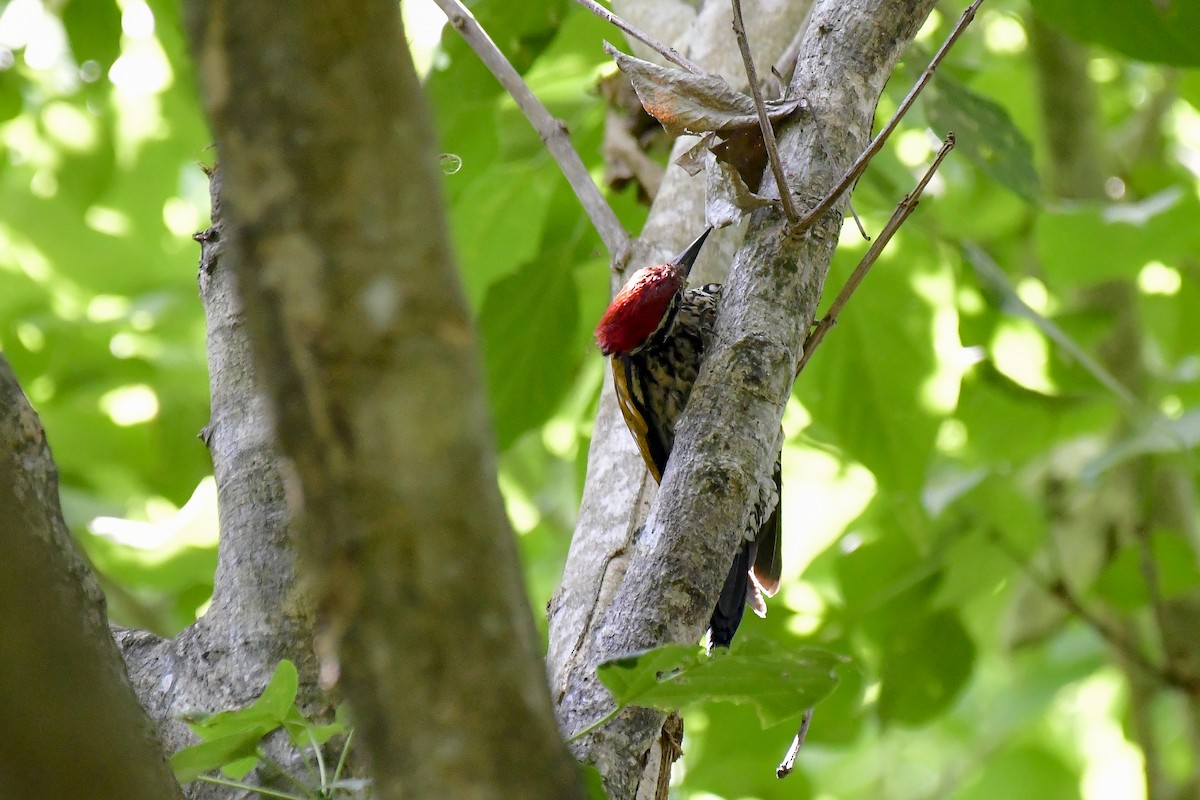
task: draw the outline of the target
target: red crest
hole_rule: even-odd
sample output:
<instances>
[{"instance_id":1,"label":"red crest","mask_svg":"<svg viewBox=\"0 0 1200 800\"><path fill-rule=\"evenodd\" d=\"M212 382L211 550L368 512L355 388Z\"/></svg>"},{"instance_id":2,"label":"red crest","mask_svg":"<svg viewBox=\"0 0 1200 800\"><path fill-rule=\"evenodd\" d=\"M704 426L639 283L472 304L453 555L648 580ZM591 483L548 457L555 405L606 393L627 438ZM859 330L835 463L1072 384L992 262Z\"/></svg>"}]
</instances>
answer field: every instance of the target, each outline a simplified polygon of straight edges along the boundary
<instances>
[{"instance_id":1,"label":"red crest","mask_svg":"<svg viewBox=\"0 0 1200 800\"><path fill-rule=\"evenodd\" d=\"M666 264L642 268L632 275L613 300L598 324L595 335L598 346L604 355L625 355L641 347L658 329L669 309L673 298L684 289L684 279L675 265Z\"/></svg>"}]
</instances>

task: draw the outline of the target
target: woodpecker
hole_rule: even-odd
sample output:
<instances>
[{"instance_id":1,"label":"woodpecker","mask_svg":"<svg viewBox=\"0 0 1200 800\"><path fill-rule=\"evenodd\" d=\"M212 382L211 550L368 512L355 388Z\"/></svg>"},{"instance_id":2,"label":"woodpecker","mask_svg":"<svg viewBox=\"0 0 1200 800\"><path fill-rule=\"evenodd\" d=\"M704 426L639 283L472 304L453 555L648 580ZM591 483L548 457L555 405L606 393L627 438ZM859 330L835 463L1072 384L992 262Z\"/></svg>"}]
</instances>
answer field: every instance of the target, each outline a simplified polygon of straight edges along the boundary
<instances>
[{"instance_id":1,"label":"woodpecker","mask_svg":"<svg viewBox=\"0 0 1200 800\"><path fill-rule=\"evenodd\" d=\"M595 335L600 351L611 358L615 387L621 411L651 475L660 483L673 447L676 424L687 403L705 353L712 340L721 285L713 283L688 290L686 281L710 231L710 227L669 263L639 269L626 282L600 320ZM774 474L774 497L761 499L751 514L750 528L743 536L709 623L709 647L729 647L747 604L761 617L767 613L762 595L771 596L778 590L781 568L780 501L780 468L777 461Z\"/></svg>"}]
</instances>

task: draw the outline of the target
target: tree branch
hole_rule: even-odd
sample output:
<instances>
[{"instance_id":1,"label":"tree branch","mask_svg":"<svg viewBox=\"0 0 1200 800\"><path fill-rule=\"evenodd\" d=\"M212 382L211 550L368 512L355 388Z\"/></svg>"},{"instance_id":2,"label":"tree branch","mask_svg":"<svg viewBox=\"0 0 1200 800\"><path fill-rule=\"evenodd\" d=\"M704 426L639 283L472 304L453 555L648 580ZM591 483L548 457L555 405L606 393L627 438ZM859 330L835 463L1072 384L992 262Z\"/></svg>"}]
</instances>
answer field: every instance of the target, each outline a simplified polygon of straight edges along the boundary
<instances>
[{"instance_id":1,"label":"tree branch","mask_svg":"<svg viewBox=\"0 0 1200 800\"><path fill-rule=\"evenodd\" d=\"M793 233L800 233L812 227L818 219L835 205L846 191L863 173L871 160L880 150L921 92L931 79L938 66L972 20L983 0L975 0L964 12L947 38L915 84L887 123L857 158L842 178L814 208L805 214Z\"/></svg>"},{"instance_id":2,"label":"tree branch","mask_svg":"<svg viewBox=\"0 0 1200 800\"><path fill-rule=\"evenodd\" d=\"M6 752L0 760L0 784L6 797L69 797L117 800L124 798L182 798L150 719L139 706L107 624L104 596L64 524L58 502L58 476L41 425L6 362L0 355L0 532L5 551L0 561L0 603L5 619L4 649L0 656L0 737Z\"/></svg>"},{"instance_id":3,"label":"tree branch","mask_svg":"<svg viewBox=\"0 0 1200 800\"><path fill-rule=\"evenodd\" d=\"M631 25L593 0L576 0L577 3L598 17L610 23L629 36L645 44L660 54L667 60L694 74L703 74L704 70L700 67L680 54L676 49L667 45L645 32Z\"/></svg>"},{"instance_id":4,"label":"tree branch","mask_svg":"<svg viewBox=\"0 0 1200 800\"><path fill-rule=\"evenodd\" d=\"M769 164L775 179L785 215L791 224L796 224L800 217L791 194L790 187L780 158L772 124L767 114L745 30L740 0L730 0L733 16L733 27L745 66L748 83L758 116L760 129L767 152Z\"/></svg>"},{"instance_id":5,"label":"tree branch","mask_svg":"<svg viewBox=\"0 0 1200 800\"><path fill-rule=\"evenodd\" d=\"M211 453L220 509L220 535L213 598L206 615L169 641L136 630L118 629L116 634L141 702L158 726L169 753L197 741L180 716L193 711L214 712L247 706L259 696L280 660L292 660L300 674L299 704L314 719L331 719L334 701L319 690L313 647L314 609L299 584L292 517L286 501L270 409L255 376L246 329L246 320L233 262L236 256L226 245L224 210L219 201L221 175L211 174L212 226L194 237L200 244L199 291L205 311L211 418L199 435ZM301 756L280 736L267 742L269 755L293 774L303 773ZM187 791L192 800L227 797L228 792L214 785L193 783ZM269 787L284 779L265 768L249 779Z\"/></svg>"},{"instance_id":6,"label":"tree branch","mask_svg":"<svg viewBox=\"0 0 1200 800\"><path fill-rule=\"evenodd\" d=\"M1191 697L1200 696L1200 676L1180 672L1172 663L1158 664L1118 630L1084 606L1065 580L1043 575L1017 553L1003 536L994 533L990 539L1021 571L1033 584L1062 604L1066 610L1083 622L1116 651L1130 664L1163 685L1178 689Z\"/></svg>"},{"instance_id":7,"label":"tree branch","mask_svg":"<svg viewBox=\"0 0 1200 800\"><path fill-rule=\"evenodd\" d=\"M783 407L838 234L840 215L826 215L807 237L786 237L787 220L777 208L756 211L724 292L717 335L683 419L660 493L640 536L621 537L632 495L614 495L604 483L611 471L590 473L580 527L600 517L613 520L606 559L586 587L565 586L551 609L552 645L550 669L563 727L571 731L603 715L612 704L594 677L595 665L605 659L668 642L698 642L751 506L774 466ZM782 159L797 182L821 192L835 183L866 145L878 96L900 53L933 5L933 0L825 0L815 6L791 93L808 98L830 143L831 161L819 146L809 120L783 126L779 142ZM575 751L600 768L613 797L629 797L644 777L637 766L664 719L661 713L635 709L580 743ZM567 621L567 608L579 624L568 641L558 626ZM581 592L596 593L588 615L577 611ZM616 425L620 416L602 406L599 425ZM795 27L782 31L782 50ZM574 568L575 543L567 570ZM594 445L588 470L596 463Z\"/></svg>"},{"instance_id":8,"label":"tree branch","mask_svg":"<svg viewBox=\"0 0 1200 800\"><path fill-rule=\"evenodd\" d=\"M623 265L630 255L630 238L596 185L570 141L565 123L553 117L536 97L473 15L459 0L434 0L446 15L450 23L462 36L513 99L537 132L561 170L608 250L613 265Z\"/></svg>"},{"instance_id":9,"label":"tree branch","mask_svg":"<svg viewBox=\"0 0 1200 800\"><path fill-rule=\"evenodd\" d=\"M321 675L344 689L380 798L499 796L582 798L578 773L557 732L513 537L498 489L476 340L449 248L431 126L411 60L396 44L405 40L395 2L306 4L198 0L188 6L189 30L222 165L226 247L235 261L258 378L265 390L288 475L285 481L301 544L301 571L318 607Z\"/></svg>"}]
</instances>

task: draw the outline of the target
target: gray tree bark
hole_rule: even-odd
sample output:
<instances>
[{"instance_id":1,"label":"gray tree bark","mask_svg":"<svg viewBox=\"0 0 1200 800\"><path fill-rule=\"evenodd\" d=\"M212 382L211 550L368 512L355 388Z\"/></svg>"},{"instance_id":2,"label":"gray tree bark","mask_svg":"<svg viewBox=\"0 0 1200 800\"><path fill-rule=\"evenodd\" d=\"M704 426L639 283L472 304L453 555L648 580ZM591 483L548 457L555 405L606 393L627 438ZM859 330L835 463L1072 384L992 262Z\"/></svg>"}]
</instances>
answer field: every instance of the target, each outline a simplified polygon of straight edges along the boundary
<instances>
[{"instance_id":1,"label":"gray tree bark","mask_svg":"<svg viewBox=\"0 0 1200 800\"><path fill-rule=\"evenodd\" d=\"M801 238L789 238L781 211L769 208L755 213L730 271L718 320L717 335L680 426L670 464L640 536L635 517L649 494L627 478L626 468L599 455L613 445L604 438L594 439L585 498L561 593L552 606L550 670L561 726L570 733L605 715L612 702L594 675L598 662L669 642L698 642L753 502L771 476L784 406L838 237L842 216L840 205ZM780 147L790 185L803 188L800 205L810 205L835 183L867 143L877 99L896 62L934 5L933 0L818 0L813 7L790 92L808 99L811 111L790 121L781 132ZM628 798L657 787L670 761L649 756L662 731L664 715L634 708L577 744L576 754L599 768L613 797ZM599 414L597 429L619 439L620 417L607 391Z\"/></svg>"},{"instance_id":2,"label":"gray tree bark","mask_svg":"<svg viewBox=\"0 0 1200 800\"><path fill-rule=\"evenodd\" d=\"M40 423L4 359L0 355L0 538L4 551L0 561L0 604L5 620L4 647L0 657L0 741L5 742L0 760L0 796L15 798L70 797L118 800L129 798L179 798L183 796L166 763L153 723L139 705L107 625L105 599L95 577L77 550L60 512L58 493L58 476Z\"/></svg>"},{"instance_id":3,"label":"gray tree bark","mask_svg":"<svg viewBox=\"0 0 1200 800\"><path fill-rule=\"evenodd\" d=\"M581 797L578 773L557 732L515 548L498 490L475 338L447 245L430 127L394 4L379 0L365 4L196 2L189 7L190 34L224 173L222 200L229 253L235 261L255 360L285 459L289 505L297 518L304 576L316 602L321 676L345 689L380 797Z\"/></svg>"},{"instance_id":4,"label":"gray tree bark","mask_svg":"<svg viewBox=\"0 0 1200 800\"><path fill-rule=\"evenodd\" d=\"M168 753L198 741L180 718L190 711L214 712L245 707L258 697L281 659L296 663L300 676L298 703L312 719L331 719L334 701L318 689L316 661L313 651L313 612L296 574L295 539L280 472L280 458L267 402L256 382L245 329L246 324L231 254L225 245L223 211L219 203L220 177L215 174L211 185L213 226L196 236L201 245L199 287L207 324L206 350L210 377L210 421L199 435L212 454L220 514L218 561L212 603L203 617L171 640L141 630L115 630L140 699L159 727ZM268 752L276 762L294 774L303 774L301 759L281 735L269 741ZM187 787L187 795L195 800L252 795L209 784L195 782ZM245 781L284 789L283 777L263 766Z\"/></svg>"}]
</instances>

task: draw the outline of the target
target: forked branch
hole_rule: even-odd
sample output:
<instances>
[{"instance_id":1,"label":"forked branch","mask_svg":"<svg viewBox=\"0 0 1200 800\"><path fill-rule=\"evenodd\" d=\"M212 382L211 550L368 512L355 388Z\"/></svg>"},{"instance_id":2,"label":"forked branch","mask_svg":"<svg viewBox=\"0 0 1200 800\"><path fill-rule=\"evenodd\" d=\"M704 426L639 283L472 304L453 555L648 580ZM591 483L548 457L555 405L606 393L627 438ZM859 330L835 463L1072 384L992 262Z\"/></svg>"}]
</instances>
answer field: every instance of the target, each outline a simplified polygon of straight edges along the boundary
<instances>
[{"instance_id":1,"label":"forked branch","mask_svg":"<svg viewBox=\"0 0 1200 800\"><path fill-rule=\"evenodd\" d=\"M808 229L839 200L842 195L862 174L872 159L879 151L930 80L938 66L972 20L983 0L975 0L964 12L949 35L896 111L835 187L810 211L797 223L792 232L797 235Z\"/></svg>"}]
</instances>

